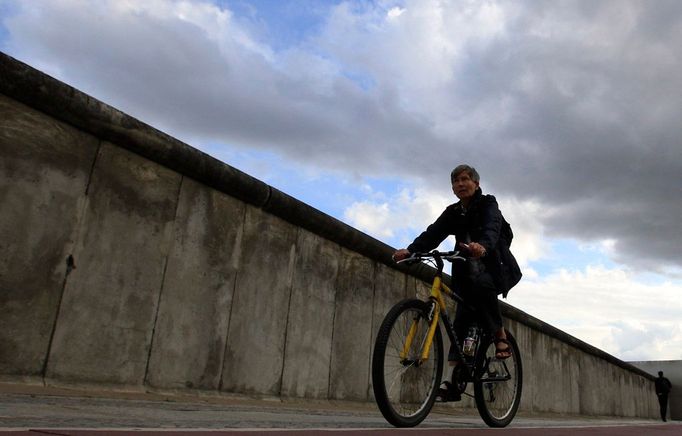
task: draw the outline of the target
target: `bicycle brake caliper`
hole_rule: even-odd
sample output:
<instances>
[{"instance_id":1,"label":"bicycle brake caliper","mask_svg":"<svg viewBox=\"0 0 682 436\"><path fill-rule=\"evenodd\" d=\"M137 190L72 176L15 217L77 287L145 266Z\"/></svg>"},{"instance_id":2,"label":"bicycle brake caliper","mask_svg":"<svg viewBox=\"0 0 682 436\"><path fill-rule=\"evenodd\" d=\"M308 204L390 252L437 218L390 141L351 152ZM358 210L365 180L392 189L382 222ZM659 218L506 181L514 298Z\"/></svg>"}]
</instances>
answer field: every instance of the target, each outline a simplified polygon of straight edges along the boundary
<instances>
[{"instance_id":1,"label":"bicycle brake caliper","mask_svg":"<svg viewBox=\"0 0 682 436\"><path fill-rule=\"evenodd\" d=\"M432 303L428 313L427 315L427 319L430 324L433 320L435 311L438 306L437 302L433 300L430 302Z\"/></svg>"}]
</instances>

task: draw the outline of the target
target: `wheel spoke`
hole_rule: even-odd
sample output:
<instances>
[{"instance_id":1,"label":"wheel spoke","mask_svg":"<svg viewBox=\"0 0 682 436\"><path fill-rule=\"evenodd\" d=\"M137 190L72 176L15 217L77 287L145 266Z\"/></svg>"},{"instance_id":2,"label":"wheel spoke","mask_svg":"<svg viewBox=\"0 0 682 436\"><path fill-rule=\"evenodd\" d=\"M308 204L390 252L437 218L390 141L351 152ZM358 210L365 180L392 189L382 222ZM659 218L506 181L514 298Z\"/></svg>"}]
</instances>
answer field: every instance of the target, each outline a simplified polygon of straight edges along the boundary
<instances>
[{"instance_id":1,"label":"wheel spoke","mask_svg":"<svg viewBox=\"0 0 682 436\"><path fill-rule=\"evenodd\" d=\"M375 348L372 371L375 395L379 408L390 423L399 426L414 426L423 420L432 406L442 370L442 339L438 330L431 347L428 359L421 362L422 349L427 337L429 324L426 319L428 305L420 300L405 300L390 311L380 329ZM409 347L405 348L411 331L412 335Z\"/></svg>"},{"instance_id":2,"label":"wheel spoke","mask_svg":"<svg viewBox=\"0 0 682 436\"><path fill-rule=\"evenodd\" d=\"M481 362L478 371L478 380L475 385L477 407L481 416L488 425L498 427L506 426L513 418L520 403L522 380L521 362L517 346L511 335L508 335L513 351L511 356L506 359L499 359L495 358L496 348L492 341L488 341L478 358Z\"/></svg>"}]
</instances>

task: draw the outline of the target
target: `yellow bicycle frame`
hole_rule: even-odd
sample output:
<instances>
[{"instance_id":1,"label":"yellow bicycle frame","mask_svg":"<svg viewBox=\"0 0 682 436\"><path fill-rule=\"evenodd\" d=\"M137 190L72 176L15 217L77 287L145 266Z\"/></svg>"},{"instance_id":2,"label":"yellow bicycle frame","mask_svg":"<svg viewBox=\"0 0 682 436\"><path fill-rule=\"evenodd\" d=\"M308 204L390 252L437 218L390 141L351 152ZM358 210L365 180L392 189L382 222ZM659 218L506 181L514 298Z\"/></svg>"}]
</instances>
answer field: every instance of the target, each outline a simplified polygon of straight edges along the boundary
<instances>
[{"instance_id":1,"label":"yellow bicycle frame","mask_svg":"<svg viewBox=\"0 0 682 436\"><path fill-rule=\"evenodd\" d=\"M437 304L438 310L434 310L433 316L429 326L429 330L420 355L420 363L426 361L428 357L440 316L441 311L446 311L446 304L442 294L443 291L451 295L452 291L442 281L441 277L435 276L433 282L431 292L429 299ZM402 351L400 355L401 359L406 359L409 353L417 328L417 320L413 320Z\"/></svg>"}]
</instances>

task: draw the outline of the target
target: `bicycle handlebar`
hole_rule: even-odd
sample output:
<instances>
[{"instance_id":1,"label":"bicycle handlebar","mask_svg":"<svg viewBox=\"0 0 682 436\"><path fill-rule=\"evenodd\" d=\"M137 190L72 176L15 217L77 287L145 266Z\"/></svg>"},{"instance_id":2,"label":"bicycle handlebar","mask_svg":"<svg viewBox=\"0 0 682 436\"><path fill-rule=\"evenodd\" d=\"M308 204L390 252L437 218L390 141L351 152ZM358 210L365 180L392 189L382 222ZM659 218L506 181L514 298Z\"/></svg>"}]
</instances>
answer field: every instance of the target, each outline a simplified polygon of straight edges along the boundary
<instances>
[{"instance_id":1,"label":"bicycle handlebar","mask_svg":"<svg viewBox=\"0 0 682 436\"><path fill-rule=\"evenodd\" d=\"M404 259L398 261L395 263L415 263L424 259L442 259L450 261L458 260L466 260L465 257L460 256L460 251L453 251L441 252L434 250L434 251L423 253L417 252L413 253L408 257Z\"/></svg>"}]
</instances>

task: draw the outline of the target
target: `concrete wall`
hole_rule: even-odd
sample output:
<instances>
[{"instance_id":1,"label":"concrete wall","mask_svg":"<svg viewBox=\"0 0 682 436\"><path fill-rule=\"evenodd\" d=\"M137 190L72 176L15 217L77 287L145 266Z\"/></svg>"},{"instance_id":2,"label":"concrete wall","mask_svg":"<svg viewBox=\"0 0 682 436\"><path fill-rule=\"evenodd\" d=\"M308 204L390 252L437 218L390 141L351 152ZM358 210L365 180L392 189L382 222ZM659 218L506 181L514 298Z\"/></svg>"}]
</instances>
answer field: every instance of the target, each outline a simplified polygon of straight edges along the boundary
<instances>
[{"instance_id":1,"label":"concrete wall","mask_svg":"<svg viewBox=\"0 0 682 436\"><path fill-rule=\"evenodd\" d=\"M673 386L672 390L669 395L668 419L678 420L682 420L682 360L669 360L665 361L645 361L629 362L633 365L657 377L659 371L663 371L664 377L668 378ZM655 391L653 387L648 394L655 397Z\"/></svg>"},{"instance_id":2,"label":"concrete wall","mask_svg":"<svg viewBox=\"0 0 682 436\"><path fill-rule=\"evenodd\" d=\"M389 260L393 249L241 172L7 56L0 54L0 339L0 376L4 381L109 386L118 389L155 390L362 401L372 400L370 365L373 340L386 310L403 297L427 292L432 270L425 267L398 268ZM525 368L523 411L656 417L651 376L506 304L502 308L508 326L518 338Z\"/></svg>"}]
</instances>

